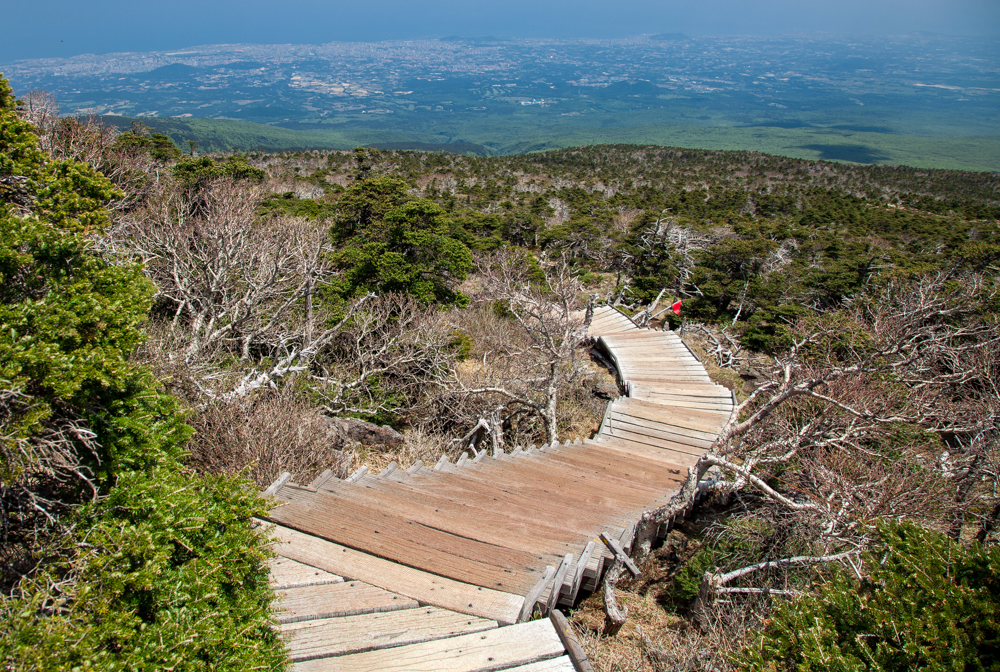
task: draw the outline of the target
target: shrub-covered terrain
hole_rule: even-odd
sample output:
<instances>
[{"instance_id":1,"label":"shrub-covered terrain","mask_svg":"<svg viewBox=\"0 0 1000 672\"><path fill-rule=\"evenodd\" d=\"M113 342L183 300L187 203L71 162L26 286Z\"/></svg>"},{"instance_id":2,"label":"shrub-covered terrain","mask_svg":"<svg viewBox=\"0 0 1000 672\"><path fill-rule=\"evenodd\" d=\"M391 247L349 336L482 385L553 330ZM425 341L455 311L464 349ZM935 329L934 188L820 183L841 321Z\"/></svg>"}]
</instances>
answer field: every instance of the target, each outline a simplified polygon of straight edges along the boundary
<instances>
[{"instance_id":1,"label":"shrub-covered terrain","mask_svg":"<svg viewBox=\"0 0 1000 672\"><path fill-rule=\"evenodd\" d=\"M998 492L1000 181L995 174L802 161L757 154L610 145L495 158L373 150L236 155L183 155L167 138L139 125L125 132L20 108L4 87L0 164L2 209L0 372L4 596L0 653L12 668L281 668L284 650L270 623L266 540L251 529L266 506L255 494L287 470L301 483L330 467L341 477L363 464L374 471L468 451L591 436L618 388L601 355L580 338L586 307L594 302L616 305L639 323L678 328L717 381L733 389L742 408L697 474L709 498L644 561L644 577L618 587L636 628L601 637L598 595L574 614L591 655L610 669L781 669L812 653L791 639L809 617L854 667L846 638L870 624L815 610L825 600L847 615L850 600L922 599L901 570L920 543L945 573L967 566L986 583L1000 516ZM949 602L940 629L985 641L962 614L986 614L994 598L982 593ZM878 628L905 618L880 601Z\"/></svg>"},{"instance_id":2,"label":"shrub-covered terrain","mask_svg":"<svg viewBox=\"0 0 1000 672\"><path fill-rule=\"evenodd\" d=\"M284 647L271 627L266 539L252 530L252 517L265 511L250 483L239 477L199 475L185 467L185 444L191 433L174 398L165 394L149 370L132 362L155 289L136 263L112 264L95 246L110 223L106 206L124 196L111 182L84 162L54 158L40 149L35 129L17 116L17 105L6 82L0 79L0 317L0 419L0 497L3 507L1 561L5 596L0 599L0 661L8 669L174 669L208 667L237 670L282 668Z\"/></svg>"}]
</instances>

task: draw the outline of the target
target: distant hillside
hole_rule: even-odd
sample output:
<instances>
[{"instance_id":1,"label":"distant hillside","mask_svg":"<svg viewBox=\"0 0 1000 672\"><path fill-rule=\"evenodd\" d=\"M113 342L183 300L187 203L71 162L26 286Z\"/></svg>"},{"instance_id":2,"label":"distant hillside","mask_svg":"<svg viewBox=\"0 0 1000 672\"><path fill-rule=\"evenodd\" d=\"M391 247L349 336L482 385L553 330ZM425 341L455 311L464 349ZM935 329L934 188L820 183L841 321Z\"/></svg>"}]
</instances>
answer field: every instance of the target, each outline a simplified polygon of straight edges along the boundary
<instances>
[{"instance_id":1,"label":"distant hillside","mask_svg":"<svg viewBox=\"0 0 1000 672\"><path fill-rule=\"evenodd\" d=\"M882 133L875 130L855 129L846 137L842 129L786 128L775 126L715 127L680 125L648 125L633 127L591 127L567 124L524 128L514 119L490 125L457 124L450 138L436 134L373 128L348 124L329 125L301 124L293 128L233 120L190 118L141 118L106 116L101 120L127 131L136 122L168 135L181 147L194 140L201 152L278 151L321 149L348 149L359 145L391 150L441 151L482 156L511 155L593 145L616 144L654 145L714 150L746 150L799 159L841 161L866 164L893 164L924 168L983 171L1000 171L1000 136L935 137Z\"/></svg>"}]
</instances>

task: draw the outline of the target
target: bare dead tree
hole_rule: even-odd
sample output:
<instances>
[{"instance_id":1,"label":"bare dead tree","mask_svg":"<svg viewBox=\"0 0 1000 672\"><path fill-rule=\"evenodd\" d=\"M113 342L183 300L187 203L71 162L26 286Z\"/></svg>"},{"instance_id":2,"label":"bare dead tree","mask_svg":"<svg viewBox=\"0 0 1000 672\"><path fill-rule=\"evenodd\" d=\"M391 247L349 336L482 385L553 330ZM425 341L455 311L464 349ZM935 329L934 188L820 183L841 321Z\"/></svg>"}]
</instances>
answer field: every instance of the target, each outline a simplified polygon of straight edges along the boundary
<instances>
[{"instance_id":1,"label":"bare dead tree","mask_svg":"<svg viewBox=\"0 0 1000 672\"><path fill-rule=\"evenodd\" d=\"M744 362L747 357L739 338L728 332L726 327L718 328L711 327L701 323L695 323L687 322L684 327L687 332L699 332L709 341L708 353L715 361L718 368L735 368Z\"/></svg>"},{"instance_id":2,"label":"bare dead tree","mask_svg":"<svg viewBox=\"0 0 1000 672\"><path fill-rule=\"evenodd\" d=\"M492 395L504 400L503 405L510 409L529 408L543 423L547 442L558 441L557 403L560 389L581 374L581 363L578 347L584 339L593 314L593 297L587 300L582 283L575 277L565 257L542 267L544 280L538 284L531 279L530 265L522 253L507 250L479 258L477 266L484 289L476 301L498 304L523 338L520 342L500 336L496 345L496 353L492 358L483 356L483 364L472 381L456 375L452 382L452 395Z\"/></svg>"},{"instance_id":3,"label":"bare dead tree","mask_svg":"<svg viewBox=\"0 0 1000 672\"><path fill-rule=\"evenodd\" d=\"M973 275L955 276L943 273L911 281L892 279L847 302L841 310L802 320L792 327L794 342L787 355L777 358L766 379L738 407L711 450L692 468L680 492L665 506L645 514L637 532L639 554L647 553L653 528L689 511L698 492L753 493L766 506L793 514L796 522L809 528L816 561L843 561L864 547L873 522L878 518L909 519L956 533L970 520L982 529L992 524L997 497L996 469L998 450L996 431L1000 417L1000 379L996 362L1000 349L1000 331L989 307L997 294L996 279ZM707 592L717 594L724 584L770 566L769 559L721 574L706 574Z\"/></svg>"},{"instance_id":4,"label":"bare dead tree","mask_svg":"<svg viewBox=\"0 0 1000 672\"><path fill-rule=\"evenodd\" d=\"M696 252L707 249L722 236L717 232L703 232L688 226L682 226L670 217L665 212L639 236L639 247L649 254L657 257L666 256L678 270L672 289L679 295L697 295L701 292L689 282L697 262Z\"/></svg>"},{"instance_id":5,"label":"bare dead tree","mask_svg":"<svg viewBox=\"0 0 1000 672\"><path fill-rule=\"evenodd\" d=\"M333 273L325 262L329 244L323 227L301 219L259 220L256 211L265 194L261 186L222 180L200 191L201 206L195 210L181 189L168 188L154 200L142 217L129 222L116 232L117 246L141 258L158 289L157 298L170 308L170 335L183 341L185 362L195 361L206 351L221 348L238 356L242 362L249 361L253 350L275 355L291 340L301 347L315 338L317 318L314 308L314 297L318 287Z\"/></svg>"},{"instance_id":6,"label":"bare dead tree","mask_svg":"<svg viewBox=\"0 0 1000 672\"><path fill-rule=\"evenodd\" d=\"M87 455L97 456L97 435L69 409L64 409L57 419L31 419L37 412L37 406L30 395L8 381L0 381L0 565L3 569L0 586L7 589L7 584L33 568L38 542L65 527L63 516L72 504L96 499L99 493L94 475L86 462ZM40 422L42 426L30 433L21 431L24 422Z\"/></svg>"},{"instance_id":7,"label":"bare dead tree","mask_svg":"<svg viewBox=\"0 0 1000 672\"><path fill-rule=\"evenodd\" d=\"M156 163L145 148L139 145L120 142L122 134L118 129L104 123L97 117L59 117L59 105L54 95L44 91L33 90L21 100L20 116L34 125L39 139L39 147L55 159L65 159L83 162L97 169L122 191L121 196L104 205L114 214L135 208L148 197L155 181Z\"/></svg>"},{"instance_id":8,"label":"bare dead tree","mask_svg":"<svg viewBox=\"0 0 1000 672\"><path fill-rule=\"evenodd\" d=\"M377 414L382 412L399 413L408 412L426 403L425 394L429 387L439 388L451 374L457 354L450 343L452 337L442 323L437 310L406 294L390 293L373 297L353 315L351 320L335 332L313 368L311 379L327 411L332 414L351 413Z\"/></svg>"}]
</instances>

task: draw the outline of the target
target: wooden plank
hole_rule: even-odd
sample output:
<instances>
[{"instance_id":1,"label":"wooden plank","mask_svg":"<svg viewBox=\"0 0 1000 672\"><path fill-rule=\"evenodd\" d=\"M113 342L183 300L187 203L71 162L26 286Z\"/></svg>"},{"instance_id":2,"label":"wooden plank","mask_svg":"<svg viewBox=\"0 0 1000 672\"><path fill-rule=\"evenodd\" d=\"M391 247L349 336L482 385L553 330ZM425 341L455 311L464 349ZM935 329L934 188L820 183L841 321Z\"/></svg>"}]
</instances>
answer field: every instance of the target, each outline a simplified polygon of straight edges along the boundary
<instances>
[{"instance_id":1,"label":"wooden plank","mask_svg":"<svg viewBox=\"0 0 1000 672\"><path fill-rule=\"evenodd\" d=\"M332 584L294 588L276 591L275 617L278 623L286 623L367 613L389 611L414 608L420 605L414 600L359 581L351 581Z\"/></svg>"},{"instance_id":2,"label":"wooden plank","mask_svg":"<svg viewBox=\"0 0 1000 672\"><path fill-rule=\"evenodd\" d=\"M368 472L367 466L363 465L345 479L347 483L348 482L352 483L357 481L367 474Z\"/></svg>"},{"instance_id":3,"label":"wooden plank","mask_svg":"<svg viewBox=\"0 0 1000 672\"><path fill-rule=\"evenodd\" d=\"M505 623L515 623L525 599L517 595L471 585L398 564L281 526L272 526L271 533L276 539L275 549L278 554L350 579L358 580L428 604Z\"/></svg>"},{"instance_id":4,"label":"wooden plank","mask_svg":"<svg viewBox=\"0 0 1000 672\"><path fill-rule=\"evenodd\" d=\"M416 473L418 471L424 466L422 460L418 460L405 471L409 474Z\"/></svg>"},{"instance_id":5,"label":"wooden plank","mask_svg":"<svg viewBox=\"0 0 1000 672\"><path fill-rule=\"evenodd\" d=\"M714 413L675 408L668 405L652 403L632 398L625 397L616 399L608 405L616 410L621 409L643 418L645 413L655 413L670 423L685 427L707 431L716 431L724 424L724 420Z\"/></svg>"},{"instance_id":6,"label":"wooden plank","mask_svg":"<svg viewBox=\"0 0 1000 672\"><path fill-rule=\"evenodd\" d=\"M666 391L666 388L659 388L642 384L630 385L629 397L637 400L667 405L673 408L714 414L728 418L734 408L728 403L718 398L700 397L694 395L672 394Z\"/></svg>"},{"instance_id":7,"label":"wooden plank","mask_svg":"<svg viewBox=\"0 0 1000 672\"><path fill-rule=\"evenodd\" d=\"M593 487L603 488L605 494L621 501L632 501L631 495L625 498L620 497L623 491L631 491L641 501L640 491L654 497L663 491L657 479L638 476L638 469L635 474L624 474L620 472L630 469L627 465L618 465L619 469L609 469L607 465L599 465L582 453L574 460L575 451L571 448L564 447L560 449L551 449L545 454L536 454L504 471L511 474L510 478L525 482L528 475L549 483L558 483L563 478L571 480L574 485L581 484L584 488Z\"/></svg>"},{"instance_id":8,"label":"wooden plank","mask_svg":"<svg viewBox=\"0 0 1000 672\"><path fill-rule=\"evenodd\" d=\"M729 399L731 395L728 389L708 381L687 381L658 378L654 375L647 376L633 376L629 379L632 386L640 385L651 388L659 394L693 397L705 397L707 401L722 402Z\"/></svg>"},{"instance_id":9,"label":"wooden plank","mask_svg":"<svg viewBox=\"0 0 1000 672\"><path fill-rule=\"evenodd\" d=\"M620 431L630 432L685 445L689 445L706 450L712 446L717 433L697 432L665 423L648 420L621 413L613 413L605 433L614 435Z\"/></svg>"},{"instance_id":10,"label":"wooden plank","mask_svg":"<svg viewBox=\"0 0 1000 672\"><path fill-rule=\"evenodd\" d=\"M539 548L552 548L561 550L571 547L570 543L577 535L563 532L561 528L555 527L540 528L537 524L509 516L505 512L473 509L446 501L438 501L432 504L388 490L377 490L369 488L354 488L342 485L322 490L320 496L327 494L347 497L357 503L387 511L396 511L408 520L433 527L446 532L505 547L537 554ZM316 495L307 491L301 491L301 498L294 497L296 490L286 489L285 494L289 501L311 502Z\"/></svg>"},{"instance_id":11,"label":"wooden plank","mask_svg":"<svg viewBox=\"0 0 1000 672\"><path fill-rule=\"evenodd\" d=\"M658 450L664 453L666 459L686 469L696 463L706 451L696 452L688 446L681 446L658 440L652 440L642 436L623 433L612 435L603 435L597 438L598 443L634 449L642 448Z\"/></svg>"},{"instance_id":12,"label":"wooden plank","mask_svg":"<svg viewBox=\"0 0 1000 672\"><path fill-rule=\"evenodd\" d=\"M549 617L566 650L568 656L572 662L576 672L594 672L593 668L577 639L569 623L560 610L554 610L550 612Z\"/></svg>"},{"instance_id":13,"label":"wooden plank","mask_svg":"<svg viewBox=\"0 0 1000 672\"><path fill-rule=\"evenodd\" d=\"M390 612L359 615L295 623L281 628L292 661L297 662L412 644L493 629L498 626L497 622L435 607L419 607Z\"/></svg>"},{"instance_id":14,"label":"wooden plank","mask_svg":"<svg viewBox=\"0 0 1000 672\"><path fill-rule=\"evenodd\" d=\"M289 503L272 511L269 518L278 524L409 566L430 571L455 580L521 595L533 585L547 557L508 549L449 534L365 507L339 500L334 507L318 504L312 507L297 503Z\"/></svg>"},{"instance_id":15,"label":"wooden plank","mask_svg":"<svg viewBox=\"0 0 1000 672\"><path fill-rule=\"evenodd\" d=\"M676 435L670 435L650 429L642 428L622 423L612 423L606 432L600 435L599 439L621 439L639 442L674 453L690 455L700 457L711 447L712 442L699 441Z\"/></svg>"},{"instance_id":16,"label":"wooden plank","mask_svg":"<svg viewBox=\"0 0 1000 672\"><path fill-rule=\"evenodd\" d=\"M637 488L622 484L609 488L596 473L584 474L551 466L544 468L526 460L520 463L496 464L489 470L469 469L462 475L465 479L476 482L480 487L487 488L496 487L498 478L503 475L501 486L504 491L520 494L534 499L539 507L547 506L549 502L558 500L566 504L598 509L631 510L641 506L656 492L648 488Z\"/></svg>"},{"instance_id":17,"label":"wooden plank","mask_svg":"<svg viewBox=\"0 0 1000 672\"><path fill-rule=\"evenodd\" d=\"M677 334L671 331L665 331L649 329L631 333L614 334L609 337L612 339L624 340L635 339L641 340L647 338L653 338L666 339L674 342L678 342L682 340Z\"/></svg>"},{"instance_id":18,"label":"wooden plank","mask_svg":"<svg viewBox=\"0 0 1000 672\"><path fill-rule=\"evenodd\" d=\"M330 469L326 469L315 479L307 486L314 489L319 487L328 480L333 477L333 471Z\"/></svg>"},{"instance_id":19,"label":"wooden plank","mask_svg":"<svg viewBox=\"0 0 1000 672\"><path fill-rule=\"evenodd\" d=\"M268 488L263 491L262 496L266 497L269 496L274 496L290 479L292 475L288 472L283 472Z\"/></svg>"},{"instance_id":20,"label":"wooden plank","mask_svg":"<svg viewBox=\"0 0 1000 672\"><path fill-rule=\"evenodd\" d=\"M664 397L654 401L632 397L619 397L614 401L626 407L656 409L671 416L685 418L693 422L714 425L719 422L719 412L710 410L702 411L692 409L678 408L672 404L674 400L680 401L697 399L697 397L681 394L672 394L668 392L658 392L657 397Z\"/></svg>"},{"instance_id":21,"label":"wooden plank","mask_svg":"<svg viewBox=\"0 0 1000 672\"><path fill-rule=\"evenodd\" d=\"M552 521L558 521L558 526L575 536L569 537L579 544L599 533L600 527L591 509L564 502L557 499L545 502L544 510L540 509L538 498L504 490L501 486L483 487L477 482L464 480L420 478L411 483L397 484L384 482L370 485L372 489L391 489L403 496L432 505L446 503L467 508L468 516L482 515L483 511L494 513L501 512L506 516L531 524L540 525L540 532L552 527ZM442 476L439 471L434 474Z\"/></svg>"},{"instance_id":22,"label":"wooden plank","mask_svg":"<svg viewBox=\"0 0 1000 672\"><path fill-rule=\"evenodd\" d=\"M404 646L297 663L295 672L370 672L375 669L384 672L471 672L501 669L538 662L561 656L564 652L562 641L549 620L543 619L521 624L475 633Z\"/></svg>"},{"instance_id":23,"label":"wooden plank","mask_svg":"<svg viewBox=\"0 0 1000 672\"><path fill-rule=\"evenodd\" d=\"M656 413L643 409L634 409L624 406L620 406L612 412L612 422L632 423L641 427L648 427L703 440L712 443L717 439L724 424L721 418L712 425L702 425L682 420L676 420L666 413Z\"/></svg>"},{"instance_id":24,"label":"wooden plank","mask_svg":"<svg viewBox=\"0 0 1000 672\"><path fill-rule=\"evenodd\" d=\"M343 578L320 569L279 556L271 559L269 564L271 587L276 590L317 585L321 585L344 582Z\"/></svg>"},{"instance_id":25,"label":"wooden plank","mask_svg":"<svg viewBox=\"0 0 1000 672\"><path fill-rule=\"evenodd\" d=\"M540 597L554 577L557 570L554 566L550 565L546 567L542 576L534 586L529 590L524 599L524 602L518 616L518 622L523 622L532 617L536 605Z\"/></svg>"},{"instance_id":26,"label":"wooden plank","mask_svg":"<svg viewBox=\"0 0 1000 672\"><path fill-rule=\"evenodd\" d=\"M566 655L526 665L509 668L505 668L503 672L577 672L570 657Z\"/></svg>"},{"instance_id":27,"label":"wooden plank","mask_svg":"<svg viewBox=\"0 0 1000 672\"><path fill-rule=\"evenodd\" d=\"M395 461L393 461L377 474L377 477L382 478L386 477L393 472L398 468L398 463Z\"/></svg>"},{"instance_id":28,"label":"wooden plank","mask_svg":"<svg viewBox=\"0 0 1000 672\"><path fill-rule=\"evenodd\" d=\"M692 399L704 403L729 404L730 392L725 388L714 384L688 385L682 385L678 383L663 382L659 383L655 382L649 383L637 380L632 386L648 387L655 394L661 396L683 398L687 397L700 399Z\"/></svg>"},{"instance_id":29,"label":"wooden plank","mask_svg":"<svg viewBox=\"0 0 1000 672\"><path fill-rule=\"evenodd\" d=\"M627 552L631 552L635 536L636 526L636 522L631 520L618 538L621 547Z\"/></svg>"},{"instance_id":30,"label":"wooden plank","mask_svg":"<svg viewBox=\"0 0 1000 672\"><path fill-rule=\"evenodd\" d=\"M568 600L570 604L575 603L577 595L582 585L585 570L586 570L596 546L596 542L589 541L578 561L569 592Z\"/></svg>"},{"instance_id":31,"label":"wooden plank","mask_svg":"<svg viewBox=\"0 0 1000 672\"><path fill-rule=\"evenodd\" d=\"M655 487L658 491L662 491L665 479L669 479L679 465L668 463L637 454L626 455L622 453L603 450L589 440L579 446L568 449L553 450L545 457L551 461L588 466L598 473L605 473L627 481Z\"/></svg>"},{"instance_id":32,"label":"wooden plank","mask_svg":"<svg viewBox=\"0 0 1000 672\"><path fill-rule=\"evenodd\" d=\"M642 503L648 495L659 493L658 488L639 487L622 479L613 479L595 470L586 470L574 468L569 465L549 463L538 455L533 459L529 456L515 461L500 461L483 464L483 468L469 468L460 473L466 486L475 492L501 492L517 494L531 499L536 507L559 503L571 506L596 506L632 509Z\"/></svg>"},{"instance_id":33,"label":"wooden plank","mask_svg":"<svg viewBox=\"0 0 1000 672\"><path fill-rule=\"evenodd\" d=\"M563 559L555 573L552 584L550 588L549 597L546 604L546 608L550 612L557 606L563 584L571 566L574 558L573 553L568 553Z\"/></svg>"},{"instance_id":34,"label":"wooden plank","mask_svg":"<svg viewBox=\"0 0 1000 672\"><path fill-rule=\"evenodd\" d=\"M606 532L602 532L600 538L611 551L617 559L621 561L625 567L633 577L638 577L642 574L638 567L624 551L618 541L610 536Z\"/></svg>"},{"instance_id":35,"label":"wooden plank","mask_svg":"<svg viewBox=\"0 0 1000 672\"><path fill-rule=\"evenodd\" d=\"M593 439L587 439L586 443L592 445L597 449L630 458L634 456L640 458L658 461L669 474L674 475L681 473L686 473L687 468L692 464L691 456L686 453L680 453L663 450L659 447L631 442L623 442L611 436L605 435L599 435Z\"/></svg>"}]
</instances>

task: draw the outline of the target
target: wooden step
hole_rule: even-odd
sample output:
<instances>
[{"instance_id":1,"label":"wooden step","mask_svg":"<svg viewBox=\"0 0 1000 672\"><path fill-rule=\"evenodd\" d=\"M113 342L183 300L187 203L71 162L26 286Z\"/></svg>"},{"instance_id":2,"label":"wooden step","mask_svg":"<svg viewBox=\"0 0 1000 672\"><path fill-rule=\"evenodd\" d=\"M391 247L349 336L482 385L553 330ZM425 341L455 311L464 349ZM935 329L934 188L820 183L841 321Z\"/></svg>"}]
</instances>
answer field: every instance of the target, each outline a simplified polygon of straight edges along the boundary
<instances>
[{"instance_id":1,"label":"wooden step","mask_svg":"<svg viewBox=\"0 0 1000 672\"><path fill-rule=\"evenodd\" d=\"M498 622L435 607L417 607L390 612L374 613L301 622L281 627L291 659L297 662L407 645L493 629L498 626Z\"/></svg>"},{"instance_id":2,"label":"wooden step","mask_svg":"<svg viewBox=\"0 0 1000 672\"><path fill-rule=\"evenodd\" d=\"M416 601L359 581L351 581L333 584L286 589L277 591L277 600L275 610L275 618L280 623L288 623L334 617L413 608L419 606Z\"/></svg>"},{"instance_id":3,"label":"wooden step","mask_svg":"<svg viewBox=\"0 0 1000 672\"><path fill-rule=\"evenodd\" d=\"M522 596L457 581L428 572L402 565L279 525L273 525L266 531L276 539L275 550L278 554L350 579L362 581L420 602L504 623L514 623L520 613L524 600Z\"/></svg>"},{"instance_id":4,"label":"wooden step","mask_svg":"<svg viewBox=\"0 0 1000 672\"><path fill-rule=\"evenodd\" d=\"M410 483L371 485L372 489L392 488L402 496L426 503L444 502L467 507L470 515L477 515L479 510L499 511L528 523L536 522L547 527L557 525L574 534L578 534L587 539L600 533L600 520L595 520L594 513L569 504L558 502L547 502L544 510L539 508L537 499L515 493L506 492L500 487L480 490L479 483L460 479L435 479L430 476Z\"/></svg>"},{"instance_id":5,"label":"wooden step","mask_svg":"<svg viewBox=\"0 0 1000 672\"><path fill-rule=\"evenodd\" d=\"M708 432L690 429L659 420L651 419L623 411L613 410L602 425L602 433L614 433L621 428L674 442L695 446L706 450L711 447L717 432Z\"/></svg>"},{"instance_id":6,"label":"wooden step","mask_svg":"<svg viewBox=\"0 0 1000 672\"><path fill-rule=\"evenodd\" d=\"M320 569L303 564L281 556L270 559L269 566L272 589L279 590L319 585L323 585L344 582L343 578Z\"/></svg>"},{"instance_id":7,"label":"wooden step","mask_svg":"<svg viewBox=\"0 0 1000 672\"><path fill-rule=\"evenodd\" d=\"M642 417L652 417L648 413L664 419L668 422L684 427L710 432L717 434L726 423L717 413L697 411L692 409L684 409L667 405L654 403L629 397L621 397L611 402L608 409L619 410Z\"/></svg>"},{"instance_id":8,"label":"wooden step","mask_svg":"<svg viewBox=\"0 0 1000 672\"><path fill-rule=\"evenodd\" d=\"M500 669L526 665L560 657L566 652L559 637L548 618L535 621L454 637L398 647L303 662L295 665L296 672L370 672L376 670L383 672L471 672Z\"/></svg>"},{"instance_id":9,"label":"wooden step","mask_svg":"<svg viewBox=\"0 0 1000 672\"><path fill-rule=\"evenodd\" d=\"M435 526L452 534L461 534L480 541L489 541L501 536L514 539L507 547L525 551L538 548L546 543L565 544L566 549L570 551L569 542L575 542L578 536L561 527L547 525L542 521L511 516L491 508L473 508L462 502L438 498L431 504L423 498L408 497L402 490L393 488L378 489L363 487L348 491L349 486L338 488L324 488L322 492L330 492L349 497L361 503L401 512L416 522Z\"/></svg>"},{"instance_id":10,"label":"wooden step","mask_svg":"<svg viewBox=\"0 0 1000 672\"><path fill-rule=\"evenodd\" d=\"M534 556L460 537L408 522L402 517L388 515L368 507L352 506L342 500L334 506L319 503L312 507L297 503L288 503L273 509L268 518L276 523L411 567L432 571L436 574L466 583L523 596L537 580L541 568L558 556L545 554Z\"/></svg>"}]
</instances>

